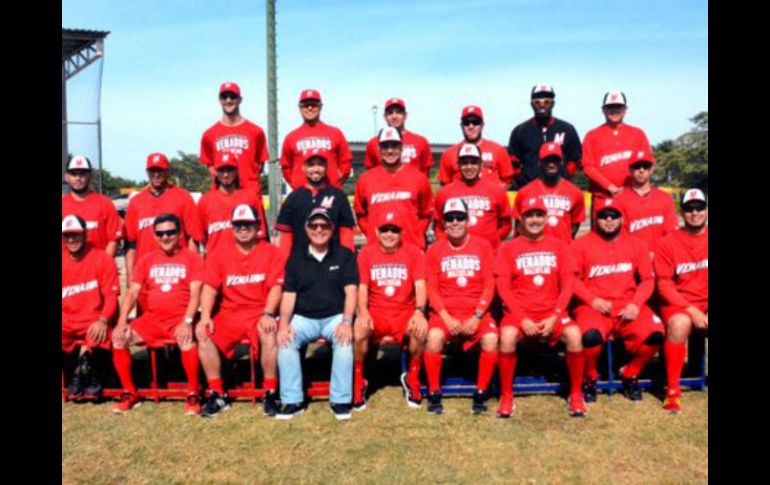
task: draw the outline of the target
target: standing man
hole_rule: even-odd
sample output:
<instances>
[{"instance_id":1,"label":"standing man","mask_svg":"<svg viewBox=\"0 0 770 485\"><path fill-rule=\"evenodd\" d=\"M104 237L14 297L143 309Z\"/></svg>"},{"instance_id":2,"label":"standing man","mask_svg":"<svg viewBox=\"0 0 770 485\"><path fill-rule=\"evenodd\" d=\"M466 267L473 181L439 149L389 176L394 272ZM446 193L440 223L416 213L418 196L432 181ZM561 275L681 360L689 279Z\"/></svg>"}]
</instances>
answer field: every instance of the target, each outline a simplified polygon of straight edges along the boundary
<instances>
[{"instance_id":1,"label":"standing man","mask_svg":"<svg viewBox=\"0 0 770 485\"><path fill-rule=\"evenodd\" d=\"M654 264L661 301L660 312L666 325L667 337L664 346L664 356L666 368L668 387L663 409L673 413L681 412L681 389L679 383L686 352L686 342L693 328L700 333L708 333L708 205L706 196L700 189L690 189L684 192L680 205L684 222L683 228L669 234L660 240L655 256Z\"/></svg>"},{"instance_id":2,"label":"standing man","mask_svg":"<svg viewBox=\"0 0 770 485\"><path fill-rule=\"evenodd\" d=\"M166 340L175 340L181 351L182 362L188 381L188 395L185 401L185 415L199 415L201 411L198 380L199 358L194 338L193 323L198 307L204 269L204 264L201 257L181 244L182 223L176 215L169 213L160 214L153 222L152 228L160 250L148 253L139 259L125 295L117 324L112 335L114 365L124 390L119 402L113 408L114 413L124 413L141 404L132 378L130 346L146 344L151 347L162 346ZM143 314L128 324L128 316L136 303L141 292L146 296L146 307Z\"/></svg>"},{"instance_id":3,"label":"standing man","mask_svg":"<svg viewBox=\"0 0 770 485\"><path fill-rule=\"evenodd\" d=\"M68 215L62 219L62 239L65 249L62 260L62 352L69 354L76 350L76 341L85 341L85 348L80 355L77 366L67 389L67 400L77 399L84 395L90 399L99 399L102 391L101 376L106 369L106 362L109 362L109 354L104 358L103 354L109 350L113 319L118 306L118 297L120 290L117 268L113 258L87 241L87 223L80 216Z\"/></svg>"},{"instance_id":4,"label":"standing man","mask_svg":"<svg viewBox=\"0 0 770 485\"><path fill-rule=\"evenodd\" d=\"M355 220L348 198L341 189L330 185L326 176L329 162L331 156L328 152L320 150L311 150L305 156L302 166L305 176L305 185L292 191L281 205L276 222L275 228L280 232L279 245L286 258L293 248L299 248L304 251L309 243L305 228L305 223L309 214L316 208L322 208L326 210L331 218L334 229L332 240L355 252L353 231Z\"/></svg>"},{"instance_id":5,"label":"standing man","mask_svg":"<svg viewBox=\"0 0 770 485\"><path fill-rule=\"evenodd\" d=\"M484 123L483 110L479 106L470 105L462 109L461 116L461 127L464 140L449 148L443 153L439 163L439 173L438 177L441 185L448 185L451 181L460 179L460 170L457 164L458 153L461 145L467 143L476 145L481 152L482 164L482 171L480 177L490 179L505 188L513 181L514 172L511 159L504 147L493 141L482 138Z\"/></svg>"},{"instance_id":6,"label":"standing man","mask_svg":"<svg viewBox=\"0 0 770 485\"><path fill-rule=\"evenodd\" d=\"M112 201L107 197L92 190L90 185L92 178L92 167L90 162L86 157L79 155L74 155L69 160L65 174L65 180L70 188L70 192L62 196L62 218L72 215L77 215L86 221L87 230L87 240L93 247L105 251L109 256L114 257L116 253L119 241L122 237L123 224Z\"/></svg>"},{"instance_id":7,"label":"standing man","mask_svg":"<svg viewBox=\"0 0 770 485\"><path fill-rule=\"evenodd\" d=\"M305 156L313 150L324 150L329 152L327 174L329 184L340 189L350 175L352 167L352 157L347 140L339 128L323 123L320 119L322 105L320 92L313 89L307 89L300 92L299 108L303 121L302 125L288 134L283 142L280 162L284 178L289 185L294 189L305 186L306 180L302 166Z\"/></svg>"},{"instance_id":8,"label":"standing man","mask_svg":"<svg viewBox=\"0 0 770 485\"><path fill-rule=\"evenodd\" d=\"M259 178L265 162L269 160L266 138L263 129L241 116L240 107L242 100L240 87L236 82L225 82L219 88L219 100L223 114L220 120L205 131L201 139L200 162L207 167L212 180L211 191L216 190L216 180L217 176L215 164L218 154L229 152L234 153L237 157L237 169L240 182L242 188L259 196L261 206L261 187Z\"/></svg>"},{"instance_id":9,"label":"standing man","mask_svg":"<svg viewBox=\"0 0 770 485\"><path fill-rule=\"evenodd\" d=\"M630 180L629 187L619 193L615 198L616 202L622 207L624 214L623 226L631 234L644 241L653 255L659 240L667 234L678 229L679 224L674 203L671 195L658 188L651 185L650 179L656 163L651 152L640 150L634 154L629 164Z\"/></svg>"},{"instance_id":10,"label":"standing man","mask_svg":"<svg viewBox=\"0 0 770 485\"><path fill-rule=\"evenodd\" d=\"M567 345L565 358L569 376L570 386L568 409L570 416L577 417L584 416L587 412L581 390L584 360L580 329L567 313L567 307L573 294L574 274L574 262L566 243L544 233L547 210L541 198L534 197L523 201L521 212L521 236L503 243L498 251L495 265L496 287L504 305L504 314L501 325L499 368L501 391L497 417L508 418L515 412L513 392L514 373L517 361L517 347L519 342L526 339L537 339L546 341L551 347L561 342Z\"/></svg>"},{"instance_id":11,"label":"standing man","mask_svg":"<svg viewBox=\"0 0 770 485\"><path fill-rule=\"evenodd\" d=\"M508 153L520 161L520 170L515 177L516 186L520 189L541 176L541 168L539 164L539 156L541 145L547 142L553 142L562 146L564 165L561 170L561 176L570 179L575 176L580 165L582 154L580 139L573 125L565 121L552 116L552 111L555 104L555 92L551 86L543 84L533 86L531 94L531 104L534 114L533 118L525 121L514 128L511 133L508 146Z\"/></svg>"},{"instance_id":12,"label":"standing man","mask_svg":"<svg viewBox=\"0 0 770 485\"><path fill-rule=\"evenodd\" d=\"M539 155L540 163L540 174L538 178L525 186L517 193L513 207L514 217L519 220L523 202L533 197L541 199L548 210L545 229L545 235L551 235L569 243L573 240L579 229L580 225L585 219L585 203L583 193L576 185L562 177L563 169L563 155L562 146L554 142L547 142L541 146Z\"/></svg>"},{"instance_id":13,"label":"standing man","mask_svg":"<svg viewBox=\"0 0 770 485\"><path fill-rule=\"evenodd\" d=\"M661 320L653 312L647 304L654 290L655 278L647 244L621 230L623 223L623 213L614 199L605 199L601 207L596 207L594 217L596 222L594 230L574 242L571 247L577 270L574 291L578 304L573 313L582 333L585 358L583 393L586 402L596 402L597 365L603 345L610 334L622 340L632 359L621 371L624 392L631 401L642 400L642 391L638 382L638 376L658 351L663 342L664 330Z\"/></svg>"},{"instance_id":14,"label":"standing man","mask_svg":"<svg viewBox=\"0 0 770 485\"><path fill-rule=\"evenodd\" d=\"M257 356L261 348L261 363L263 374L263 388L267 391L263 403L265 416L274 416L279 410L276 391L277 353L276 337L277 329L276 317L281 297L285 260L277 248L258 236L258 229L261 225L257 209L253 206L243 204L236 206L231 215L233 241L224 242L207 257L204 282L201 294L201 319L196 328L199 356L211 391L201 414L205 417L214 416L229 406L226 400L220 372L221 363L220 352L228 359L232 359L236 346L244 339L248 339ZM220 309L212 319L212 313L217 297L221 297Z\"/></svg>"},{"instance_id":15,"label":"standing man","mask_svg":"<svg viewBox=\"0 0 770 485\"><path fill-rule=\"evenodd\" d=\"M232 152L216 152L214 166L216 176L214 182L216 188L206 193L199 199L197 209L204 238L202 242L205 246L206 254L212 253L221 244L230 246L234 242L231 221L233 210L239 205L243 204L255 207L259 211L258 218L260 224L257 233L257 238L269 240L269 236L261 198L257 192L240 188L240 177L238 173L238 155Z\"/></svg>"},{"instance_id":16,"label":"standing man","mask_svg":"<svg viewBox=\"0 0 770 485\"><path fill-rule=\"evenodd\" d=\"M154 221L160 214L169 213L174 214L180 222L179 231L177 235L182 246L187 246L192 250L197 252L197 241L203 241L203 233L200 227L200 221L194 201L188 191L169 183L169 161L163 153L151 153L147 158L147 173L150 185L130 199L125 217L125 232L127 241L126 266L127 281L132 281L132 275L136 262L147 254L158 250L158 245L153 228Z\"/></svg>"},{"instance_id":17,"label":"standing man","mask_svg":"<svg viewBox=\"0 0 770 485\"><path fill-rule=\"evenodd\" d=\"M624 123L623 121L627 111L627 103L625 93L615 91L604 94L602 109L605 119L605 123L587 132L583 141L583 169L589 180L589 190L592 195L592 207L599 207L603 199L617 196L628 182L630 160L640 151L651 153L649 142L646 135L641 129Z\"/></svg>"},{"instance_id":18,"label":"standing man","mask_svg":"<svg viewBox=\"0 0 770 485\"><path fill-rule=\"evenodd\" d=\"M488 310L494 295L494 251L486 240L468 233L468 207L461 198L448 199L442 210L446 237L432 245L426 253L426 266L430 315L426 348L423 354L428 385L428 414L443 414L443 409L440 382L444 345L448 340L461 342L465 352L478 345L481 349L478 365L477 381L471 408L474 415L487 412L488 387L497 363L498 351L498 330Z\"/></svg>"},{"instance_id":19,"label":"standing man","mask_svg":"<svg viewBox=\"0 0 770 485\"><path fill-rule=\"evenodd\" d=\"M375 244L377 240L374 228L369 221L376 221L379 212L396 211L402 220L404 232L403 241L414 244L424 250L426 246L425 235L432 213L433 194L428 178L413 165L404 165L401 160L402 146L402 137L397 129L388 127L381 130L378 136L380 146L381 164L361 175L356 184L354 196L354 207L360 229L366 236L368 244Z\"/></svg>"},{"instance_id":20,"label":"standing man","mask_svg":"<svg viewBox=\"0 0 770 485\"><path fill-rule=\"evenodd\" d=\"M333 344L332 372L330 388L330 402L332 412L337 420L351 419L353 363L352 328L356 305L357 287L359 280L354 252L331 241L333 222L327 211L321 207L310 212L306 222L306 228L309 244L307 249L294 251L287 262L283 295L281 302L278 335L281 400L284 407L275 417L282 420L291 419L305 410L299 351L307 344L322 337Z\"/></svg>"},{"instance_id":21,"label":"standing man","mask_svg":"<svg viewBox=\"0 0 770 485\"><path fill-rule=\"evenodd\" d=\"M402 159L403 164L413 164L430 179L430 170L434 163L429 142L425 137L405 129L405 122L407 115L404 99L396 98L391 98L385 102L384 118L388 126L397 129L402 135L403 140ZM381 156L379 152L379 143L378 136L373 136L367 144L365 155L365 169L370 169L380 164Z\"/></svg>"},{"instance_id":22,"label":"standing man","mask_svg":"<svg viewBox=\"0 0 770 485\"><path fill-rule=\"evenodd\" d=\"M509 235L512 226L510 202L504 189L500 184L481 178L482 166L481 152L477 144L465 143L460 146L457 159L461 178L440 188L436 195L434 215L434 228L437 238L445 237L446 230L443 226L442 209L447 200L454 198L461 198L468 207L468 232L487 240L494 250Z\"/></svg>"},{"instance_id":23,"label":"standing man","mask_svg":"<svg viewBox=\"0 0 770 485\"><path fill-rule=\"evenodd\" d=\"M355 351L354 372L354 409L363 410L366 406L366 386L364 378L364 362L371 342L376 344L385 337L392 337L400 345L408 349L410 359L407 372L400 376L408 407L417 408L421 407L421 399L419 375L427 331L426 313L427 295L424 254L415 245L402 242L402 226L395 212L387 212L381 214L375 225L378 245L366 245L357 256L360 279L358 294L359 313L354 326Z\"/></svg>"}]
</instances>

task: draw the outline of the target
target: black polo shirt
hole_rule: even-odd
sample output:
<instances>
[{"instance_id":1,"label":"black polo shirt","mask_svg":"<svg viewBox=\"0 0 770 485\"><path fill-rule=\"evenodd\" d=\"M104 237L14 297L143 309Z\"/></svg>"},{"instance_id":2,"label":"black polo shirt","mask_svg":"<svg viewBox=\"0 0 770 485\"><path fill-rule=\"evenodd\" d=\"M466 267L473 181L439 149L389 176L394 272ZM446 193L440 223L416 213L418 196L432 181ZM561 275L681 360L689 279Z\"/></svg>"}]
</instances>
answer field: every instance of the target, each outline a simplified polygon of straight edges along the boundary
<instances>
[{"instance_id":1,"label":"black polo shirt","mask_svg":"<svg viewBox=\"0 0 770 485\"><path fill-rule=\"evenodd\" d=\"M325 208L331 217L334 227L332 242L339 243L339 227L346 227L353 228L355 224L354 216L348 200L343 191L335 187L329 186L322 189L314 196L308 187L301 187L292 191L283 203L280 208L275 227L280 231L293 233L292 253L296 248L307 248L309 241L304 226L307 215L317 207Z\"/></svg>"},{"instance_id":2,"label":"black polo shirt","mask_svg":"<svg viewBox=\"0 0 770 485\"><path fill-rule=\"evenodd\" d=\"M332 243L322 261L318 261L315 257L310 254L306 244L304 251L297 250L293 252L287 261L283 291L297 294L294 313L307 318L317 319L329 317L343 312L345 298L344 287L348 285L357 285L359 281L358 269L354 253L337 243Z\"/></svg>"},{"instance_id":3,"label":"black polo shirt","mask_svg":"<svg viewBox=\"0 0 770 485\"><path fill-rule=\"evenodd\" d=\"M575 161L579 165L582 158L582 147L580 139L574 127L569 123L552 116L550 123L546 127L542 127L532 118L518 125L512 130L508 146L508 152L518 158L522 165L520 173L515 176L515 181L519 189L541 176L539 161L539 152L541 145L545 142L561 142L564 162ZM566 180L571 178L563 166L562 175Z\"/></svg>"}]
</instances>

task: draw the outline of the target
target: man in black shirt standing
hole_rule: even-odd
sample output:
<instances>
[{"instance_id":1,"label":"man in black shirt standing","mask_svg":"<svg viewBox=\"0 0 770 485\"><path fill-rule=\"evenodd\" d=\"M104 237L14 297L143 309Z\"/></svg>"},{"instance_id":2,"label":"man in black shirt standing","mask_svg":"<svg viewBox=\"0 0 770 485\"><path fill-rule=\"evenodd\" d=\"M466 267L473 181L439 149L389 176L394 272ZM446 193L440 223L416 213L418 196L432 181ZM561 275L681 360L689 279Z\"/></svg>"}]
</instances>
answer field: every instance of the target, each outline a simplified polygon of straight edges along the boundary
<instances>
[{"instance_id":1,"label":"man in black shirt standing","mask_svg":"<svg viewBox=\"0 0 770 485\"><path fill-rule=\"evenodd\" d=\"M533 87L531 95L531 104L535 117L525 121L514 128L511 134L508 146L508 152L514 158L519 160L520 166L514 178L517 188L520 189L542 175L539 163L539 153L541 145L546 142L554 142L561 145L565 163L562 169L562 176L570 180L577 173L582 156L582 148L580 139L574 127L569 123L552 116L552 111L555 104L555 92L550 85L539 84Z\"/></svg>"},{"instance_id":2,"label":"man in black shirt standing","mask_svg":"<svg viewBox=\"0 0 770 485\"><path fill-rule=\"evenodd\" d=\"M316 208L311 211L306 220L305 229L309 244L304 247L294 249L287 263L280 312L280 320L277 339L279 347L278 357L281 400L284 408L275 417L281 419L290 419L304 411L304 398L302 390L302 375L299 350L308 343L322 337L333 344L332 374L330 388L330 400L332 412L338 420L350 419L352 407L352 388L353 366L352 326L357 300L357 287L359 280L355 254L331 239L334 226L330 215L325 208Z\"/></svg>"}]
</instances>

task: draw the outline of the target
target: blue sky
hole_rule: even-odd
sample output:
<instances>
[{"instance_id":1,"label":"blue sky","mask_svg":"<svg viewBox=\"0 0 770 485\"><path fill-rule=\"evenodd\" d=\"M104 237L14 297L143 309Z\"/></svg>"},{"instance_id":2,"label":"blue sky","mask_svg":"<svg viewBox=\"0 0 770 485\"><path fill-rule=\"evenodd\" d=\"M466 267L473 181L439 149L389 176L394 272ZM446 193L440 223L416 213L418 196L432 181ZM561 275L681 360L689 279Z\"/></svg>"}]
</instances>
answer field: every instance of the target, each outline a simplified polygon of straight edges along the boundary
<instances>
[{"instance_id":1,"label":"blue sky","mask_svg":"<svg viewBox=\"0 0 770 485\"><path fill-rule=\"evenodd\" d=\"M301 122L296 106L300 89L318 88L324 97L323 120L342 129L349 141L366 140L374 134L372 105L379 105L377 124L382 128L382 103L391 96L404 97L409 114L407 127L440 144L460 141L459 114L463 106L474 103L485 109L485 137L506 145L512 127L532 115L528 103L530 88L537 83L553 84L556 94L555 116L573 123L581 136L603 121L599 106L605 91L619 89L627 93L629 108L627 122L644 128L652 143L675 137L691 128L688 118L708 107L708 5L706 1L563 1L559 0L457 1L277 1L277 26L279 141ZM267 129L264 1L134 0L128 3L110 0L62 0L62 27L111 31L105 42L101 105L104 166L113 173L136 179L144 178L144 159L153 150L175 155L178 150L197 153L202 132L221 116L216 94L221 81L236 81L242 86L244 116ZM94 121L95 101L87 95L98 79L98 68L91 67L68 82L69 120ZM93 128L71 128L70 150L96 157Z\"/></svg>"}]
</instances>

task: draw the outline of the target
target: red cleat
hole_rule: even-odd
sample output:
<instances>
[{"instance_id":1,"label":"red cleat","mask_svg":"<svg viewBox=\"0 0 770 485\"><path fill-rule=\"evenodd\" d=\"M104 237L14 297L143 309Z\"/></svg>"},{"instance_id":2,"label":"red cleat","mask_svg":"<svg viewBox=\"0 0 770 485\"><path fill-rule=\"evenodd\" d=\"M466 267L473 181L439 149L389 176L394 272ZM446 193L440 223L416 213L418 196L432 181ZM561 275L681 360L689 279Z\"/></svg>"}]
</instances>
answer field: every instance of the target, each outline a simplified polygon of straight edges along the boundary
<instances>
[{"instance_id":1,"label":"red cleat","mask_svg":"<svg viewBox=\"0 0 770 485\"><path fill-rule=\"evenodd\" d=\"M192 416L196 416L200 415L202 410L200 402L200 398L198 394L192 393L187 396L185 403L185 415Z\"/></svg>"},{"instance_id":2,"label":"red cleat","mask_svg":"<svg viewBox=\"0 0 770 485\"><path fill-rule=\"evenodd\" d=\"M678 389L669 389L666 394L663 406L664 410L668 412L673 414L677 414L681 412L681 405L680 401L681 397L681 391Z\"/></svg>"},{"instance_id":3,"label":"red cleat","mask_svg":"<svg viewBox=\"0 0 770 485\"><path fill-rule=\"evenodd\" d=\"M118 414L122 414L127 412L141 405L141 400L139 396L128 392L124 392L121 396L120 401L113 406L113 412Z\"/></svg>"},{"instance_id":4,"label":"red cleat","mask_svg":"<svg viewBox=\"0 0 770 485\"><path fill-rule=\"evenodd\" d=\"M514 414L516 407L513 396L501 396L499 402L499 406L497 412L497 417L502 418L510 418Z\"/></svg>"},{"instance_id":5,"label":"red cleat","mask_svg":"<svg viewBox=\"0 0 770 485\"><path fill-rule=\"evenodd\" d=\"M573 417L584 417L588 411L581 391L580 393L572 395L568 398L569 415Z\"/></svg>"}]
</instances>

